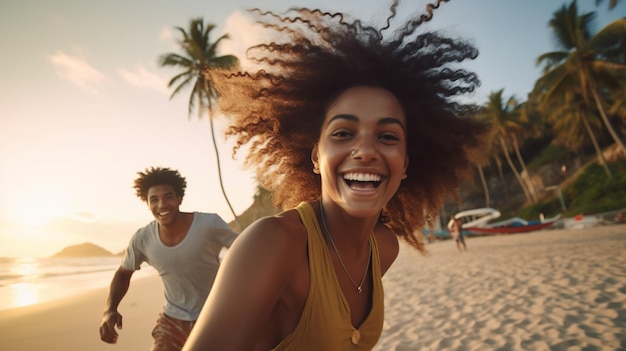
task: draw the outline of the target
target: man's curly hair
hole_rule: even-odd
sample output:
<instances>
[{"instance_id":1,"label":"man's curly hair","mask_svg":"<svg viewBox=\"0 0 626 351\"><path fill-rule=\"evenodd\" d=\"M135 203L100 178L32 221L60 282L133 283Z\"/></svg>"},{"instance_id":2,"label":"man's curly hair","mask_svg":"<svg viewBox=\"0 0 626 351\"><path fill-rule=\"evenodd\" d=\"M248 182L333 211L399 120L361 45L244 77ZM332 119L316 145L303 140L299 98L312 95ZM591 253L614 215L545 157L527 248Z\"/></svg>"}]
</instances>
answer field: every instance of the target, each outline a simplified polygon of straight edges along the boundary
<instances>
[{"instance_id":1,"label":"man's curly hair","mask_svg":"<svg viewBox=\"0 0 626 351\"><path fill-rule=\"evenodd\" d=\"M139 176L134 182L134 187L136 194L142 201L147 202L147 193L151 187L161 185L172 185L177 196L184 197L186 185L186 179L180 175L180 174L177 170L173 170L169 168L157 167L151 167L150 169L146 168L144 172L136 172Z\"/></svg>"},{"instance_id":2,"label":"man's curly hair","mask_svg":"<svg viewBox=\"0 0 626 351\"><path fill-rule=\"evenodd\" d=\"M344 91L355 86L371 86L384 88L396 96L405 112L407 127L408 176L385 208L381 219L397 235L419 250L424 251L421 228L432 224L448 195L459 201L458 190L461 181L471 179L473 163L482 162L483 136L487 129L486 125L474 118L476 107L458 102L458 95L472 92L480 84L476 74L454 66L467 59L475 59L479 52L467 42L444 37L432 31L416 35L416 28L432 18L432 10L439 7L441 0L427 6L428 15L421 15L405 23L388 38L383 35L396 15L398 1L393 2L385 26L379 29L356 20L350 22L344 14L324 12L318 9L294 8L281 15L252 8L260 24L278 35L273 41L251 47L247 52L248 58L263 67L255 72L205 72L213 82L218 94L218 106L223 113L232 118L232 124L225 134L236 139L233 156L245 145L249 148L245 164L255 166L261 186L272 192L275 206L289 209L302 201L314 201L321 196L321 177L312 172L311 150L319 138L326 111L330 103Z\"/></svg>"}]
</instances>

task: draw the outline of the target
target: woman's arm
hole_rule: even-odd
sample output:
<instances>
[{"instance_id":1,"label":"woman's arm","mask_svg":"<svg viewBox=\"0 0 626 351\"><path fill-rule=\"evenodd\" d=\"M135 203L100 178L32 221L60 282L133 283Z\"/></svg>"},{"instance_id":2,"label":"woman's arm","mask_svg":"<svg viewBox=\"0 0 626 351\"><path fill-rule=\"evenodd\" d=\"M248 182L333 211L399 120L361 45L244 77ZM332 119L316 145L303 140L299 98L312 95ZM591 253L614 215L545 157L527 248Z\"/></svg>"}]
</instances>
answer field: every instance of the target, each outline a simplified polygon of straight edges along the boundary
<instances>
[{"instance_id":1,"label":"woman's arm","mask_svg":"<svg viewBox=\"0 0 626 351\"><path fill-rule=\"evenodd\" d=\"M268 321L277 302L280 298L293 268L292 262L301 251L294 248L298 241L293 225L289 225L290 220L282 215L264 218L254 223L241 234L231 247L219 271L211 292L193 329L183 349L185 351L208 350L252 350L262 329Z\"/></svg>"}]
</instances>

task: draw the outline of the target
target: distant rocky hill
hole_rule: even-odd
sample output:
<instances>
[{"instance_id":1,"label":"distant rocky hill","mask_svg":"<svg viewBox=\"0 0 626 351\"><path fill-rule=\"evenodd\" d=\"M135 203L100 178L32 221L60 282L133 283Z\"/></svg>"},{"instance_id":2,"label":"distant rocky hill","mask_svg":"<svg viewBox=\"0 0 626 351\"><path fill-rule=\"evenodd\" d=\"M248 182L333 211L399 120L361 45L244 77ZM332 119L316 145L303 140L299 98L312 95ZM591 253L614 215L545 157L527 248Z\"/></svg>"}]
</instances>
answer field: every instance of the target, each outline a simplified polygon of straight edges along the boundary
<instances>
[{"instance_id":1,"label":"distant rocky hill","mask_svg":"<svg viewBox=\"0 0 626 351\"><path fill-rule=\"evenodd\" d=\"M56 258L79 257L109 257L115 255L109 251L91 243L86 242L84 243L67 247L52 256Z\"/></svg>"}]
</instances>

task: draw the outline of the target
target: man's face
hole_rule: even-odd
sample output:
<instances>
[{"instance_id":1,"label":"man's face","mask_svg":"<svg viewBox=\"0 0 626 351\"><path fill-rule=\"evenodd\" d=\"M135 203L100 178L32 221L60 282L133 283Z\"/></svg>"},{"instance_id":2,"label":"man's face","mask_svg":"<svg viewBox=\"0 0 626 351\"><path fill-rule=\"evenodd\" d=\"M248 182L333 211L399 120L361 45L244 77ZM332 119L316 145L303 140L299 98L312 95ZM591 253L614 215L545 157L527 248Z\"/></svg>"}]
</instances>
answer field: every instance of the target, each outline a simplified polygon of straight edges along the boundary
<instances>
[{"instance_id":1,"label":"man's face","mask_svg":"<svg viewBox=\"0 0 626 351\"><path fill-rule=\"evenodd\" d=\"M174 222L180 212L179 207L182 202L182 197L178 196L175 191L173 186L169 185L158 185L149 188L147 195L147 204L155 219L163 226L168 226Z\"/></svg>"}]
</instances>

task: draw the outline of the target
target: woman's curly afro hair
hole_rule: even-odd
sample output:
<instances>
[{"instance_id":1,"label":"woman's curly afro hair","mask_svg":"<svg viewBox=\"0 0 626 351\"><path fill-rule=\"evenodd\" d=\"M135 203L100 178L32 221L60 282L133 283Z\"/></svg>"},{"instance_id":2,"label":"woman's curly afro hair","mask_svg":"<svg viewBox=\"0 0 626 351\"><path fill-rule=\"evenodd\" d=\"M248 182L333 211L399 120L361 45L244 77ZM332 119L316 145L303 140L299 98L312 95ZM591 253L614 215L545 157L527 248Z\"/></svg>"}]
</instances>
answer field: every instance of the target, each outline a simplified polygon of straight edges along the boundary
<instances>
[{"instance_id":1,"label":"woman's curly afro hair","mask_svg":"<svg viewBox=\"0 0 626 351\"><path fill-rule=\"evenodd\" d=\"M247 57L261 67L253 72L204 72L215 85L219 109L233 120L226 134L236 139L233 156L245 145L247 149L246 165L255 165L259 182L273 194L274 205L289 209L302 201L314 201L321 196L320 176L312 172L311 149L318 140L328 106L341 93L354 86L372 86L384 88L395 95L405 111L407 127L408 176L387 205L381 218L394 232L419 250L423 251L421 228L432 223L448 195L457 199L460 182L471 178L473 164L482 162L483 136L487 129L486 125L474 118L476 107L458 102L460 95L472 92L480 84L476 74L457 67L463 60L476 58L479 52L467 42L442 36L434 32L416 33L418 27L432 18L432 10L438 8L441 1L427 5L427 13L410 19L396 30L390 38L384 36L396 14L398 1L394 1L384 27L379 29L356 20L350 21L344 14L325 12L318 9L293 8L284 14L251 10L260 24L276 35L270 42L248 48Z\"/></svg>"}]
</instances>

